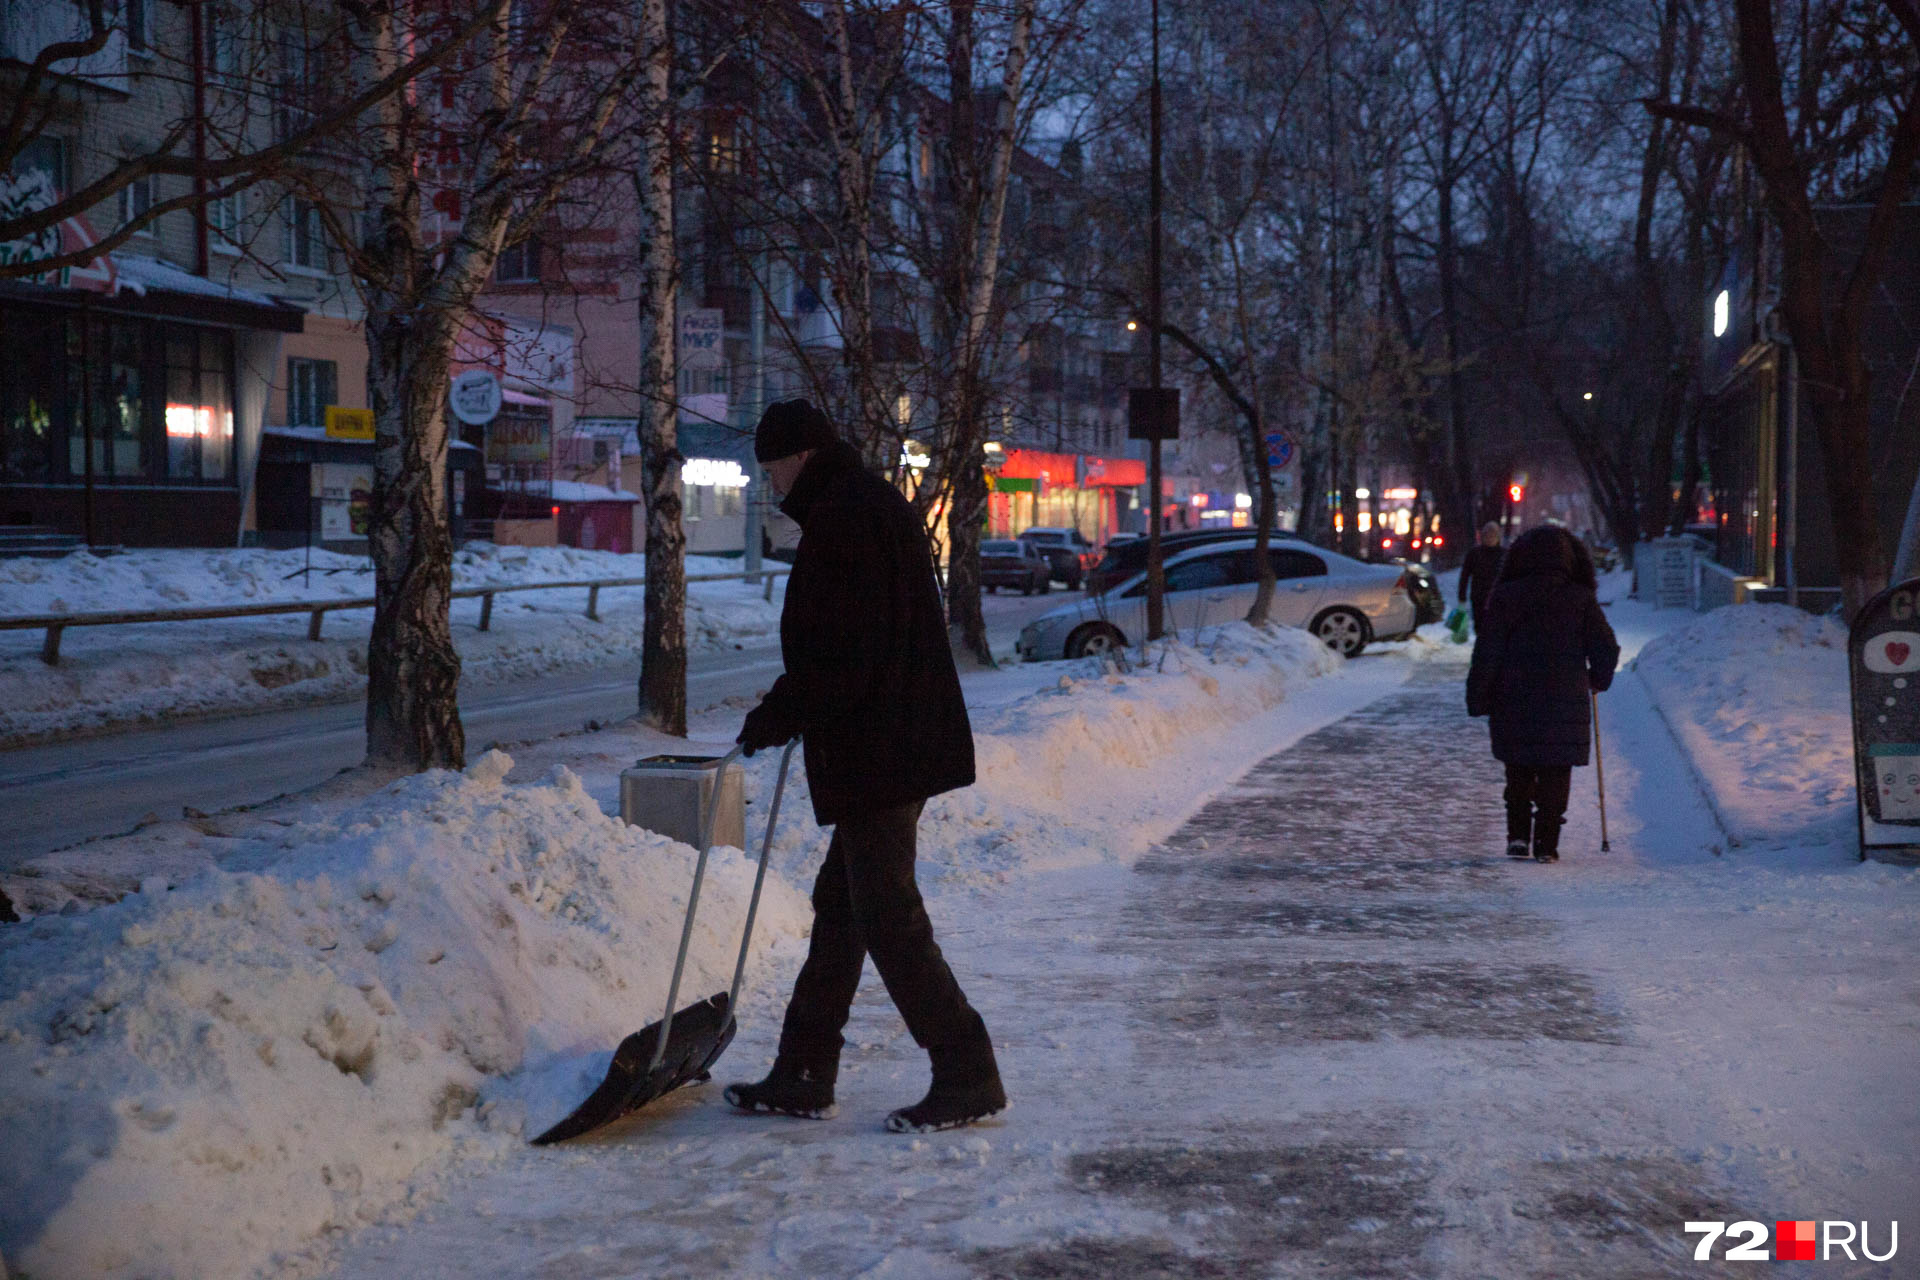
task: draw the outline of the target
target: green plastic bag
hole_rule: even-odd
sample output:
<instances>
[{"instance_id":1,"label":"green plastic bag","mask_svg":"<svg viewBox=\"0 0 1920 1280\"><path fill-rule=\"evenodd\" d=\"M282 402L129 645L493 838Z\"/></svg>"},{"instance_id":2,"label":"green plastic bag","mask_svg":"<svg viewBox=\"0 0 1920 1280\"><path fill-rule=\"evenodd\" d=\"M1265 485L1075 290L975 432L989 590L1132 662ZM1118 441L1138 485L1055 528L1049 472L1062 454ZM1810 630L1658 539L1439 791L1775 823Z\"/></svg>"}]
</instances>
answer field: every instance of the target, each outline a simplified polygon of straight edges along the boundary
<instances>
[{"instance_id":1,"label":"green plastic bag","mask_svg":"<svg viewBox=\"0 0 1920 1280\"><path fill-rule=\"evenodd\" d=\"M1450 632L1454 643L1462 644L1467 642L1469 629L1469 615L1467 610L1456 605L1445 620L1445 625Z\"/></svg>"}]
</instances>

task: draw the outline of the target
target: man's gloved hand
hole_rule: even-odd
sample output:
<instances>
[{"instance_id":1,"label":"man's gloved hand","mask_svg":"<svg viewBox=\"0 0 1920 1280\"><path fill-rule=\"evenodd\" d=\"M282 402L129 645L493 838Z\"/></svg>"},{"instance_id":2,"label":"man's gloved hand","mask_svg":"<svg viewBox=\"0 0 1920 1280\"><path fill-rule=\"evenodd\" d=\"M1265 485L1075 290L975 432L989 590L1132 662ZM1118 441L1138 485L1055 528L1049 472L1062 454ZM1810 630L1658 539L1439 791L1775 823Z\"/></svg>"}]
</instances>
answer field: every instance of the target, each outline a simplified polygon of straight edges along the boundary
<instances>
[{"instance_id":1,"label":"man's gloved hand","mask_svg":"<svg viewBox=\"0 0 1920 1280\"><path fill-rule=\"evenodd\" d=\"M758 750L781 746L798 736L798 730L764 701L751 710L745 718L742 729L736 740L744 749L743 754L749 758Z\"/></svg>"}]
</instances>

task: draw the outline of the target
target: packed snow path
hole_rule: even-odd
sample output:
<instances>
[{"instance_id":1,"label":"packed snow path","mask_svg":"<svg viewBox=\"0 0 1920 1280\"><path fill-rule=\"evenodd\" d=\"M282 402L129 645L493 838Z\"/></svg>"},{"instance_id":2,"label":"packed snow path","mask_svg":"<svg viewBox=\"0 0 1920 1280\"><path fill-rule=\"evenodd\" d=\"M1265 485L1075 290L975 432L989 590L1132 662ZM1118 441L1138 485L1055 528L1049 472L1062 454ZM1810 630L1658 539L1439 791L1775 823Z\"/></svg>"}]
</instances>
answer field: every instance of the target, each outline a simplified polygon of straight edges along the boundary
<instances>
[{"instance_id":1,"label":"packed snow path","mask_svg":"<svg viewBox=\"0 0 1920 1280\"><path fill-rule=\"evenodd\" d=\"M997 1035L1014 1110L999 1124L912 1141L881 1133L878 1120L924 1086L924 1063L870 974L853 1015L836 1119L823 1123L735 1116L711 1088L686 1091L594 1140L451 1179L444 1202L407 1227L376 1229L347 1246L340 1276L1006 1276L1695 1276L1725 1269L1692 1261L1685 1220L1773 1217L1772 1178L1750 1176L1753 1153L1723 1146L1726 1079L1681 1079L1664 1031L1643 1036L1616 985L1584 972L1550 917L1527 907L1536 879L1598 872L1590 816L1577 813L1560 866L1513 865L1500 855L1499 767L1486 756L1484 727L1463 717L1458 673L1427 669L1409 685L1261 762L1130 871L1101 867L1031 878L1013 892L935 899L935 922L965 984ZM769 1056L783 990L759 992L721 1078L758 1076ZM1669 807L1686 796L1623 765L1621 787L1653 787ZM1628 750L1642 749L1644 706L1629 716ZM1838 1262L1821 1275L1889 1274ZM1831 1170L1803 1170L1833 1196Z\"/></svg>"}]
</instances>

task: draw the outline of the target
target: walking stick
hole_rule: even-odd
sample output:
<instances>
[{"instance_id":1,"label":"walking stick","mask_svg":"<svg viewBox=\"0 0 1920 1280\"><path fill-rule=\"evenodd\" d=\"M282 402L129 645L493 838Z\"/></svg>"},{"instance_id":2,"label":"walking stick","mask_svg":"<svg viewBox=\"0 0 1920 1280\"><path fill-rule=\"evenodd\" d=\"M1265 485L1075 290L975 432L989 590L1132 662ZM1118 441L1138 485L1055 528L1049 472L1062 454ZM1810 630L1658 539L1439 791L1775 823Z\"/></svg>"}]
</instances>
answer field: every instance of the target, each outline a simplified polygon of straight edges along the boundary
<instances>
[{"instance_id":1,"label":"walking stick","mask_svg":"<svg viewBox=\"0 0 1920 1280\"><path fill-rule=\"evenodd\" d=\"M1593 722L1596 772L1602 833L1601 852L1611 852L1607 831L1604 782L1604 769L1600 726L1597 713L1597 699L1590 685L1589 694Z\"/></svg>"}]
</instances>

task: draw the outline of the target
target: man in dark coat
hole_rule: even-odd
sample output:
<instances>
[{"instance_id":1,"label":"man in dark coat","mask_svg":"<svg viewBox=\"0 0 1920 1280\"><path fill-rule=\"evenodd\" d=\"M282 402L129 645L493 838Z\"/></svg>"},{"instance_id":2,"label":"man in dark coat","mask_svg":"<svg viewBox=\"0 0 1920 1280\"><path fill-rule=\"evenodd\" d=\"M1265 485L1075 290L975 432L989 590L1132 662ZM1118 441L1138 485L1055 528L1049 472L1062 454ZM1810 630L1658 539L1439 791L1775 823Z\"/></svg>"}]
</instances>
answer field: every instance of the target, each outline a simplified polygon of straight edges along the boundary
<instances>
[{"instance_id":1,"label":"man in dark coat","mask_svg":"<svg viewBox=\"0 0 1920 1280\"><path fill-rule=\"evenodd\" d=\"M1468 674L1467 701L1470 716L1490 716L1492 753L1505 764L1509 856L1557 862L1559 833L1567 807L1571 768L1588 764L1592 713L1590 694L1609 688L1619 656L1619 646L1595 596L1596 578L1591 557L1582 544L1563 528L1546 524L1524 533L1506 553L1497 583L1490 594Z\"/></svg>"},{"instance_id":2,"label":"man in dark coat","mask_svg":"<svg viewBox=\"0 0 1920 1280\"><path fill-rule=\"evenodd\" d=\"M1501 525L1490 520L1480 529L1478 544L1469 550L1463 562L1458 583L1457 600L1470 603L1474 632L1479 633L1487 599L1498 577L1503 556Z\"/></svg>"},{"instance_id":3,"label":"man in dark coat","mask_svg":"<svg viewBox=\"0 0 1920 1280\"><path fill-rule=\"evenodd\" d=\"M975 781L971 729L952 656L931 549L919 518L898 490L866 469L857 451L838 439L826 416L804 399L770 405L757 428L756 451L789 516L802 528L780 620L784 673L746 720L739 738L750 754L800 737L817 821L835 830L813 892L815 919L809 951L789 1002L776 1060L766 1080L728 1086L726 1099L742 1109L821 1118L831 1114L843 1029L868 955L915 1039L931 1055L933 1084L922 1102L890 1113L886 1127L897 1132L922 1132L973 1123L1006 1109L1006 1101L987 1028L962 991L937 946L915 878L917 822L926 799Z\"/></svg>"}]
</instances>

